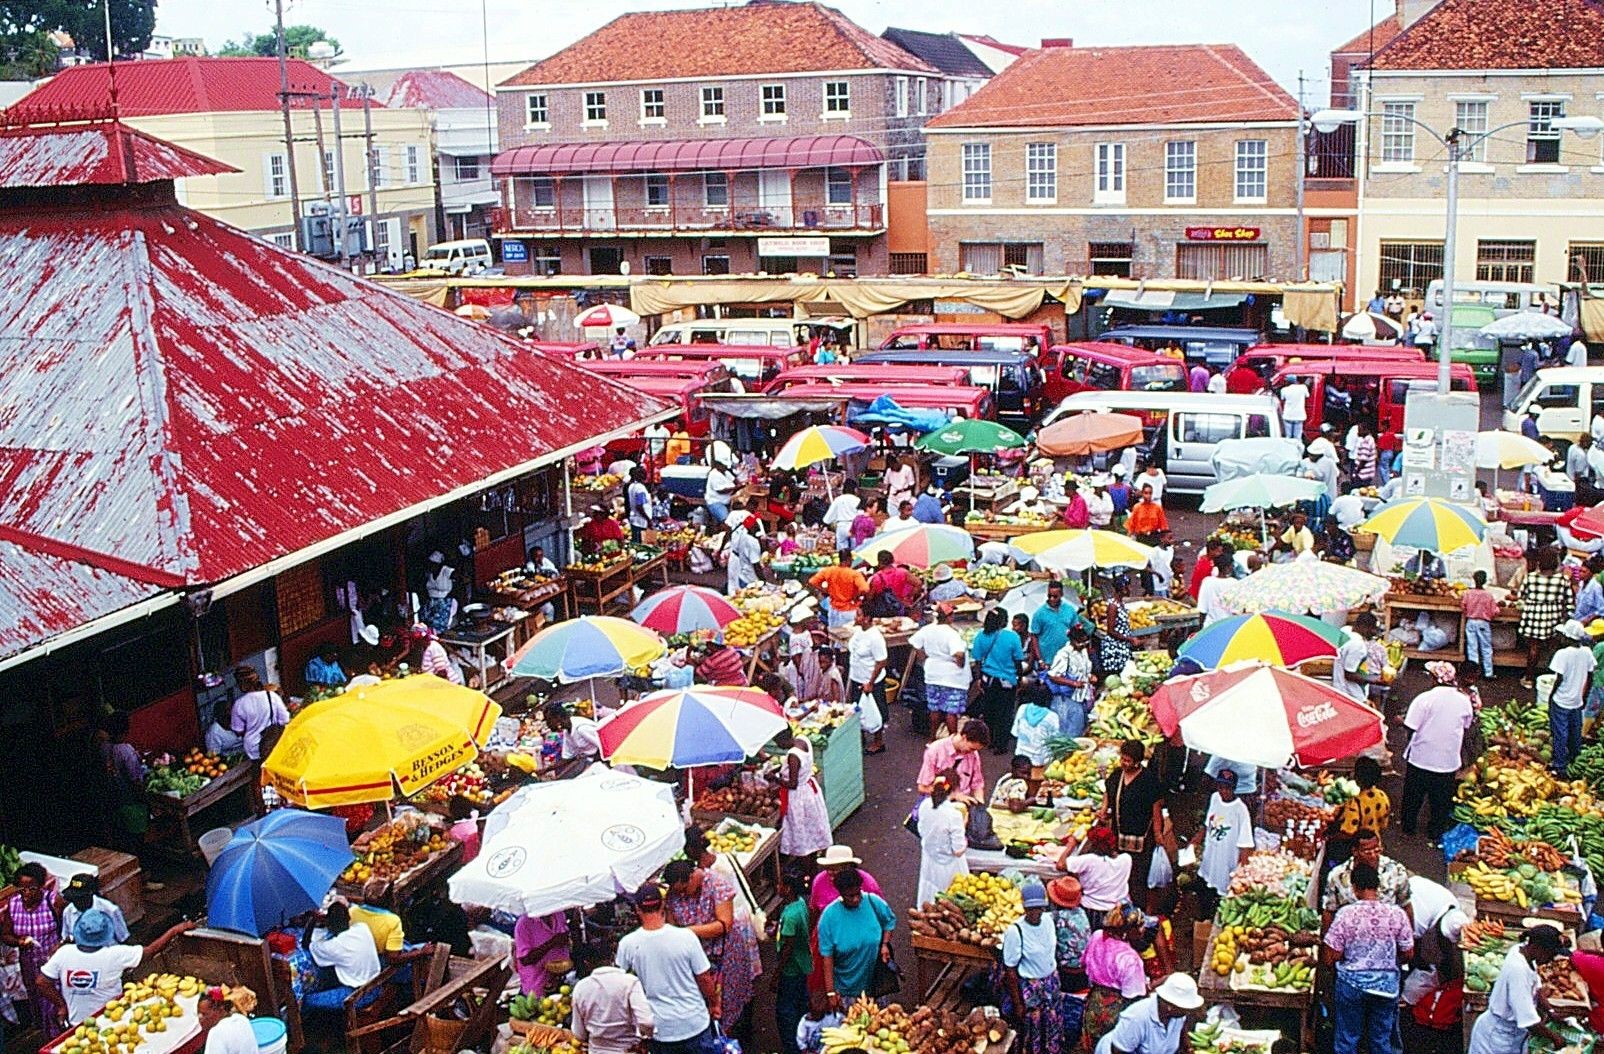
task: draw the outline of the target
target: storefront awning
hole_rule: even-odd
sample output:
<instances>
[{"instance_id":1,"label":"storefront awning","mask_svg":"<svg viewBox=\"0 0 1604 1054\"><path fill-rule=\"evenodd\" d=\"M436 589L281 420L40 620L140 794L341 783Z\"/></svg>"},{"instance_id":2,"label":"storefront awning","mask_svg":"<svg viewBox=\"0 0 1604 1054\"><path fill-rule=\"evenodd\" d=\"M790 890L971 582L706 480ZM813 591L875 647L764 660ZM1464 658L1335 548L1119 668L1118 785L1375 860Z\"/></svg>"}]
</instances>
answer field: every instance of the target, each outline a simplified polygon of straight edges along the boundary
<instances>
[{"instance_id":1,"label":"storefront awning","mask_svg":"<svg viewBox=\"0 0 1604 1054\"><path fill-rule=\"evenodd\" d=\"M1169 310L1190 311L1224 309L1238 307L1245 301L1247 294L1233 293L1217 293L1212 295L1166 290L1110 290L1103 301L1104 306L1136 310L1163 311Z\"/></svg>"},{"instance_id":2,"label":"storefront awning","mask_svg":"<svg viewBox=\"0 0 1604 1054\"><path fill-rule=\"evenodd\" d=\"M749 138L631 142L542 144L518 147L497 155L491 166L492 175L499 177L513 176L698 171L726 171L872 165L883 163L884 155L875 145L854 136L837 135L784 138Z\"/></svg>"}]
</instances>

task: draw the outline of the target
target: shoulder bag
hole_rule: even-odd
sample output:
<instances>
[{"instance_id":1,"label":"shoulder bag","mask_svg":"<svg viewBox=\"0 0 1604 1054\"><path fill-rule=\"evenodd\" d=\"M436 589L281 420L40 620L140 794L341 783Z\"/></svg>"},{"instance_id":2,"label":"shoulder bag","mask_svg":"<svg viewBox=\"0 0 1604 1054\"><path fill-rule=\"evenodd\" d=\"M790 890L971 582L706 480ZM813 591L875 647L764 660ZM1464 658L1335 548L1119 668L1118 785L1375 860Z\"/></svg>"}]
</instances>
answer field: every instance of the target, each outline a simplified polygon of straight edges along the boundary
<instances>
[{"instance_id":1,"label":"shoulder bag","mask_svg":"<svg viewBox=\"0 0 1604 1054\"><path fill-rule=\"evenodd\" d=\"M983 654L971 660L972 669L967 699L968 704L973 705L976 701L991 685L993 678L980 672L992 649L996 646L997 636L993 635L990 645Z\"/></svg>"}]
</instances>

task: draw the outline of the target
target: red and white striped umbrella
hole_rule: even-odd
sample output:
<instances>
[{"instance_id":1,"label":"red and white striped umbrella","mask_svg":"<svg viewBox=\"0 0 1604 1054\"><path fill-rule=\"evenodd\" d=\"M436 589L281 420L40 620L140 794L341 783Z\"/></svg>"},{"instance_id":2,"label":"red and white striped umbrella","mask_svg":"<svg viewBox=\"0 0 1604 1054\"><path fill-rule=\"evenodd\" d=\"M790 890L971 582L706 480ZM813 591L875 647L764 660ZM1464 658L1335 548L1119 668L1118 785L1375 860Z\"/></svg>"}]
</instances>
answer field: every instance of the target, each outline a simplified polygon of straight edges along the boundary
<instances>
[{"instance_id":1,"label":"red and white striped umbrella","mask_svg":"<svg viewBox=\"0 0 1604 1054\"><path fill-rule=\"evenodd\" d=\"M580 329L593 328L613 328L634 325L641 321L640 317L632 311L620 305L602 303L590 308L579 314L574 321L575 327Z\"/></svg>"}]
</instances>

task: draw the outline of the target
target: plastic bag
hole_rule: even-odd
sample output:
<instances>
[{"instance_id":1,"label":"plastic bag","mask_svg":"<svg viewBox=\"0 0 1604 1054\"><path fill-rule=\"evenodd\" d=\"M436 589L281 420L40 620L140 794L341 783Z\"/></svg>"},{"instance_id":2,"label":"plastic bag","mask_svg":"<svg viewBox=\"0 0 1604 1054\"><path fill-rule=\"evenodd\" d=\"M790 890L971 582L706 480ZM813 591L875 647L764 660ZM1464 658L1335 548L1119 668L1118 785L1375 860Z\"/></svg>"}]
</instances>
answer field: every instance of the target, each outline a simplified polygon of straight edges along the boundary
<instances>
[{"instance_id":1,"label":"plastic bag","mask_svg":"<svg viewBox=\"0 0 1604 1054\"><path fill-rule=\"evenodd\" d=\"M884 718L874 694L870 692L861 692L858 698L857 703L862 731L869 734L873 734L882 730L884 726Z\"/></svg>"},{"instance_id":2,"label":"plastic bag","mask_svg":"<svg viewBox=\"0 0 1604 1054\"><path fill-rule=\"evenodd\" d=\"M1439 986L1439 978L1435 967L1410 969L1403 982L1401 997L1404 1004L1411 1007Z\"/></svg>"},{"instance_id":3,"label":"plastic bag","mask_svg":"<svg viewBox=\"0 0 1604 1054\"><path fill-rule=\"evenodd\" d=\"M1161 848L1156 848L1153 852L1147 880L1148 888L1153 889L1167 888L1174 883L1174 873L1168 853Z\"/></svg>"}]
</instances>

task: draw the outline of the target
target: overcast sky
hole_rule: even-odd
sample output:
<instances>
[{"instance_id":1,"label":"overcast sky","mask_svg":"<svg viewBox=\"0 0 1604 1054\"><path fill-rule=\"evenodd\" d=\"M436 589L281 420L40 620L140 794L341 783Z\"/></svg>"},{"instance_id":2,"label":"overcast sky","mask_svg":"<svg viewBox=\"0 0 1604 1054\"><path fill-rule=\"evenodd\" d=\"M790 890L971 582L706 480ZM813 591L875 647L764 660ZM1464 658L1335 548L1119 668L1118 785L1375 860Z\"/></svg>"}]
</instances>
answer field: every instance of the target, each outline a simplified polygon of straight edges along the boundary
<instances>
[{"instance_id":1,"label":"overcast sky","mask_svg":"<svg viewBox=\"0 0 1604 1054\"><path fill-rule=\"evenodd\" d=\"M1326 92L1327 53L1393 8L1393 0L1095 0L1081 5L1054 0L1018 0L988 4L967 0L835 0L834 5L875 34L890 26L987 34L1005 41L1031 45L1044 36L1070 36L1078 44L1237 43L1289 90L1294 90L1300 68L1308 79L1310 96ZM483 62L481 1L488 16L490 61L543 58L625 11L709 5L681 0L286 0L286 22L320 25L343 44L350 69ZM174 36L201 36L214 49L248 31L265 32L271 25L273 0L159 0L157 32Z\"/></svg>"}]
</instances>

